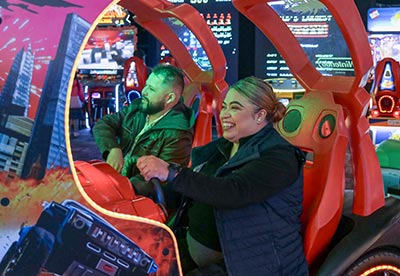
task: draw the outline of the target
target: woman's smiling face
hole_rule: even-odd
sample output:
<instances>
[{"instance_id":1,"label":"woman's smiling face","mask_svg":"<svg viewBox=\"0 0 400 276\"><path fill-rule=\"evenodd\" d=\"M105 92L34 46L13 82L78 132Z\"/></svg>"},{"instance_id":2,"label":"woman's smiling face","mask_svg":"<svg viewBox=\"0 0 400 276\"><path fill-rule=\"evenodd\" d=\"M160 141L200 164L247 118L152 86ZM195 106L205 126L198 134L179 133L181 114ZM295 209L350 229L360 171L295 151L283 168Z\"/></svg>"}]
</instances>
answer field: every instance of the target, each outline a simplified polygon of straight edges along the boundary
<instances>
[{"instance_id":1,"label":"woman's smiling face","mask_svg":"<svg viewBox=\"0 0 400 276\"><path fill-rule=\"evenodd\" d=\"M231 88L228 92L222 104L222 110L221 108L220 118L223 130L223 137L229 141L234 143L238 143L240 139L251 135L257 132L266 125L265 116L261 120L256 115L260 110L260 108L253 104L246 98L237 92L235 89Z\"/></svg>"}]
</instances>

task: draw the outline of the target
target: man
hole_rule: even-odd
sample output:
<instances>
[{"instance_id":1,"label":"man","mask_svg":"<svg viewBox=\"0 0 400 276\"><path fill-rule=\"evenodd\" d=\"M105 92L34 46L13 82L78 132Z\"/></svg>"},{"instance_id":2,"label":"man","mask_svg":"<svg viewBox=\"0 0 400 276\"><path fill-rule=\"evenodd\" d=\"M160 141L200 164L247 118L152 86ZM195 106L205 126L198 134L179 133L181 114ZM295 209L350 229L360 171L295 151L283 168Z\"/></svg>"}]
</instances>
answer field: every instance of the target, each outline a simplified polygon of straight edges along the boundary
<instances>
[{"instance_id":1,"label":"man","mask_svg":"<svg viewBox=\"0 0 400 276\"><path fill-rule=\"evenodd\" d=\"M140 99L136 99L128 106L116 113L105 116L96 123L93 129L94 138L106 162L119 172L130 178L131 182L138 193L146 194L148 186L136 166L137 158L144 155L155 155L169 162L173 162L185 166L189 163L193 137L194 114L192 110L184 105L181 99L184 83L183 74L178 68L168 65L157 65L147 80Z\"/></svg>"}]
</instances>

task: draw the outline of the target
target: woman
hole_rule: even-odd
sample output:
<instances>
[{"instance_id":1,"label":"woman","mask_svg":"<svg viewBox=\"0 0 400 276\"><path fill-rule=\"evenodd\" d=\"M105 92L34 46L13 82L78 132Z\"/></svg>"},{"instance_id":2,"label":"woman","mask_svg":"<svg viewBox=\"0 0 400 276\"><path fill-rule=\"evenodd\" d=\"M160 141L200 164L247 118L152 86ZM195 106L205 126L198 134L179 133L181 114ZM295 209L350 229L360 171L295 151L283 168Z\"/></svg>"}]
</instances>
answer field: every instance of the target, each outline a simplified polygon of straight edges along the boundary
<instances>
[{"instance_id":1,"label":"woman","mask_svg":"<svg viewBox=\"0 0 400 276\"><path fill-rule=\"evenodd\" d=\"M220 117L223 129L223 137L211 142L204 146L193 150L192 159L194 170L173 165L152 156L145 156L138 159L138 167L146 180L156 177L163 181L168 180L173 189L194 200L188 212L189 228L186 238L190 255L201 271L205 267L212 267L223 259L228 275L308 275L308 270L303 250L300 219L302 208L303 178L302 172L303 156L298 149L288 143L273 127L273 123L278 121L284 116L285 106L277 100L271 86L262 80L254 77L249 77L239 81L230 88L223 102Z\"/></svg>"}]
</instances>

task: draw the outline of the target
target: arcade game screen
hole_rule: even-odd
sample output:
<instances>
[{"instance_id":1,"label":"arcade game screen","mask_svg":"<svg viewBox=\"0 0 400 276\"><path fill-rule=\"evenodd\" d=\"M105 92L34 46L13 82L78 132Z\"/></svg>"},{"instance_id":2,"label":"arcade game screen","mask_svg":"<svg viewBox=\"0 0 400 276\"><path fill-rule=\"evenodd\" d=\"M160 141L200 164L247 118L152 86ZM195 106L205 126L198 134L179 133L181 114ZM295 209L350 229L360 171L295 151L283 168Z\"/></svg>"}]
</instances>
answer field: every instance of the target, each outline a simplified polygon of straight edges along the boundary
<instances>
[{"instance_id":1,"label":"arcade game screen","mask_svg":"<svg viewBox=\"0 0 400 276\"><path fill-rule=\"evenodd\" d=\"M83 70L102 70L106 69L113 70L122 70L124 65L125 60L133 56L134 49L135 33L134 29L130 28L101 28L99 27L94 30L83 51L78 65L78 69Z\"/></svg>"},{"instance_id":2,"label":"arcade game screen","mask_svg":"<svg viewBox=\"0 0 400 276\"><path fill-rule=\"evenodd\" d=\"M372 57L373 57L374 66L376 66L376 63L386 57L390 57L400 62L400 33L389 33L391 34L385 33L378 33L374 34L369 34L369 41L371 48Z\"/></svg>"},{"instance_id":3,"label":"arcade game screen","mask_svg":"<svg viewBox=\"0 0 400 276\"><path fill-rule=\"evenodd\" d=\"M381 32L392 33L399 32L400 18L400 7L395 7L375 8L376 7L368 9L368 13L367 24L368 31L375 33L383 33Z\"/></svg>"},{"instance_id":4,"label":"arcade game screen","mask_svg":"<svg viewBox=\"0 0 400 276\"><path fill-rule=\"evenodd\" d=\"M331 76L353 76L354 72L353 63L349 52L342 34L337 24L327 8L318 1L311 5L302 3L298 3L286 4L288 2L278 1L270 3L271 7L277 12L295 36L307 55L310 61L322 75ZM284 60L274 46L262 32L256 29L255 70L256 76L272 80L277 79L280 81L271 81L272 85L277 89L288 90L295 90L301 87L293 77Z\"/></svg>"},{"instance_id":5,"label":"arcade game screen","mask_svg":"<svg viewBox=\"0 0 400 276\"><path fill-rule=\"evenodd\" d=\"M374 68L371 72L371 82L374 80L375 76L374 70L378 62L385 58L392 58L400 63L400 7L391 7L389 8L370 8L368 11L367 24L367 28L369 32L368 38L371 49L371 52L373 60Z\"/></svg>"},{"instance_id":6,"label":"arcade game screen","mask_svg":"<svg viewBox=\"0 0 400 276\"><path fill-rule=\"evenodd\" d=\"M201 69L204 71L211 70L211 65L207 56L207 55L202 46L194 34L188 29L184 23L179 20L175 18L164 18L163 20L174 32L178 36L180 40L186 47L193 60L197 65ZM161 51L160 55L161 59L170 54L168 49L161 45Z\"/></svg>"},{"instance_id":7,"label":"arcade game screen","mask_svg":"<svg viewBox=\"0 0 400 276\"><path fill-rule=\"evenodd\" d=\"M114 75L121 74L123 70L125 61L129 58L133 56L137 39L137 28L133 24L132 14L126 9L119 5L113 5L99 22L85 46L78 63L78 69L82 75Z\"/></svg>"},{"instance_id":8,"label":"arcade game screen","mask_svg":"<svg viewBox=\"0 0 400 276\"><path fill-rule=\"evenodd\" d=\"M230 0L169 0L169 2L176 4L186 3L191 5L199 11L216 38L224 53L227 63L227 70L226 81L231 84L237 81L238 73L238 57L237 53L238 43L238 26L239 16L237 11L233 6ZM203 70L209 70L211 67L207 56L198 40L187 27L180 22L169 18L167 24L169 24L185 46L187 47L197 65ZM170 52L162 45L160 45L160 59L161 59Z\"/></svg>"}]
</instances>

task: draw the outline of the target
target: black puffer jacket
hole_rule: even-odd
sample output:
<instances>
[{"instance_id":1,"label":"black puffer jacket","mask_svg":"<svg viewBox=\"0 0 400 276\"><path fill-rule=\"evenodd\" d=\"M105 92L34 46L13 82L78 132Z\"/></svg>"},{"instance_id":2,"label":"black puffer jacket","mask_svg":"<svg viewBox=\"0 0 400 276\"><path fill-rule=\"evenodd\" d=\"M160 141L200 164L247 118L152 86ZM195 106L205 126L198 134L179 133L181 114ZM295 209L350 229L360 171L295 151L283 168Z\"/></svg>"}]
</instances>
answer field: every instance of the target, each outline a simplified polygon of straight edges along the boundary
<instances>
[{"instance_id":1,"label":"black puffer jacket","mask_svg":"<svg viewBox=\"0 0 400 276\"><path fill-rule=\"evenodd\" d=\"M214 176L210 176L184 169L178 174L172 184L175 190L197 201L214 206L218 233L228 272L230 276L261 275L308 275L308 269L305 259L301 234L300 216L302 211L302 203L303 183L301 155L298 149L292 146L277 133L270 124L253 136L241 139L239 149L235 155L216 171ZM193 152L193 166L212 161L217 155L229 156L228 140L221 138Z\"/></svg>"}]
</instances>

